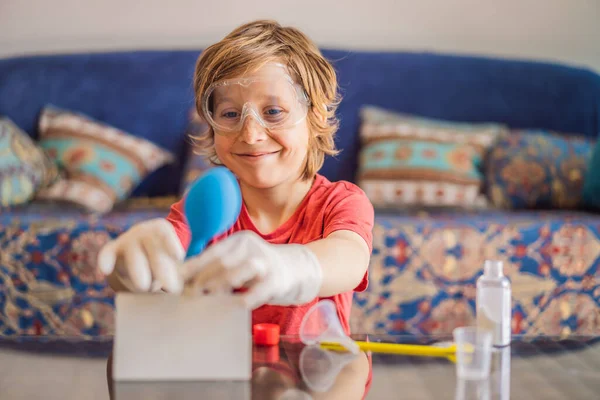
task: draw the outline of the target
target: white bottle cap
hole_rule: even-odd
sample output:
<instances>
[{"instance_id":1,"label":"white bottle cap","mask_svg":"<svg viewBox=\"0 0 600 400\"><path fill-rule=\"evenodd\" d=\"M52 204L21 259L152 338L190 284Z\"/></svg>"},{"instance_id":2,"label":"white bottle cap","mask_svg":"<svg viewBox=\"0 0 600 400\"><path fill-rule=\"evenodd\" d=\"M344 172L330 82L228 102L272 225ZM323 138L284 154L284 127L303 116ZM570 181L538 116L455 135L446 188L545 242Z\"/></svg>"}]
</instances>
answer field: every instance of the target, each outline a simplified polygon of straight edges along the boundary
<instances>
[{"instance_id":1,"label":"white bottle cap","mask_svg":"<svg viewBox=\"0 0 600 400\"><path fill-rule=\"evenodd\" d=\"M502 261L494 260L486 260L484 266L484 272L487 277L499 277L503 276L503 265Z\"/></svg>"}]
</instances>

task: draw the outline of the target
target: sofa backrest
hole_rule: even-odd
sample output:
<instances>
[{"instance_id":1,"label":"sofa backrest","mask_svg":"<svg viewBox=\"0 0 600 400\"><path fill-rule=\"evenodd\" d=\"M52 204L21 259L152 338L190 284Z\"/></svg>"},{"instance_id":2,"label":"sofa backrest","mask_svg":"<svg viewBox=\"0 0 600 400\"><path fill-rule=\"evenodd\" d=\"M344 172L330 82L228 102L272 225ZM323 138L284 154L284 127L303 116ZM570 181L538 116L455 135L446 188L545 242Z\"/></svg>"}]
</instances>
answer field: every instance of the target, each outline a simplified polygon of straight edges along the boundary
<instances>
[{"instance_id":1,"label":"sofa backrest","mask_svg":"<svg viewBox=\"0 0 600 400\"><path fill-rule=\"evenodd\" d=\"M126 52L43 56L37 56L0 60L0 115L7 115L33 137L37 137L37 121L41 108L48 103L70 110L81 112L91 117L137 136L145 137L176 154L178 162L161 169L143 181L133 194L150 196L177 193L185 152L185 133L188 117L188 111L193 105L192 77L198 52L189 51L159 52Z\"/></svg>"},{"instance_id":2,"label":"sofa backrest","mask_svg":"<svg viewBox=\"0 0 600 400\"><path fill-rule=\"evenodd\" d=\"M324 49L324 55L335 65L343 99L338 112L341 123L336 142L342 151L337 157L327 159L321 172L331 180L355 180L360 142L358 135L360 106L367 104L376 105L397 111L453 121L478 122L500 122L514 128L537 128L596 137L600 131L600 76L589 69L551 63L427 53L393 52L362 52ZM135 190L134 195L152 196L178 193L187 151L186 130L189 110L194 106L192 80L195 63L200 51L183 50L179 51L142 51L19 57L0 60L0 115L8 116L33 137L37 137L37 117L42 107L49 103L59 107L81 112L138 136L145 137L176 154L179 162L163 168L150 176Z\"/></svg>"},{"instance_id":3,"label":"sofa backrest","mask_svg":"<svg viewBox=\"0 0 600 400\"><path fill-rule=\"evenodd\" d=\"M333 175L345 179L351 178L356 169L360 144L358 137L359 121L358 109L364 104L377 105L395 111L458 122L494 122L503 123L512 128L536 128L595 137L600 133L600 76L594 72L586 69L557 64L505 59L426 53L351 53L340 51L332 51L327 54L336 64L339 74L339 80L344 96L339 112L342 122L339 142L344 151L340 156L337 164L330 163L328 167Z\"/></svg>"}]
</instances>

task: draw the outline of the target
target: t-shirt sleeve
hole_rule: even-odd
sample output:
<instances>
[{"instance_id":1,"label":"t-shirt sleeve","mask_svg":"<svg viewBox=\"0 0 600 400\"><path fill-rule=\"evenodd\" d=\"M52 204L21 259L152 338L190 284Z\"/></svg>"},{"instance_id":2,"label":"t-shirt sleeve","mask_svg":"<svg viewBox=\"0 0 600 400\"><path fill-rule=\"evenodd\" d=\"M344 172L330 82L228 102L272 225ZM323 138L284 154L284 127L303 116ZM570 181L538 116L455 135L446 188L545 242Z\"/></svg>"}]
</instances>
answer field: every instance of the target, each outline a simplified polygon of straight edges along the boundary
<instances>
[{"instance_id":1,"label":"t-shirt sleeve","mask_svg":"<svg viewBox=\"0 0 600 400\"><path fill-rule=\"evenodd\" d=\"M191 234L185 216L183 207L184 205L184 199L182 199L172 205L171 205L169 214L166 218L168 222L170 222L174 228L181 243L184 249L188 248L191 238Z\"/></svg>"},{"instance_id":2,"label":"t-shirt sleeve","mask_svg":"<svg viewBox=\"0 0 600 400\"><path fill-rule=\"evenodd\" d=\"M326 214L324 232L324 238L333 232L341 230L348 230L356 233L364 239L371 253L373 248L374 209L370 201L364 192L357 187L352 186L336 194L330 204L330 209ZM354 291L364 291L368 285L368 270L362 281Z\"/></svg>"}]
</instances>

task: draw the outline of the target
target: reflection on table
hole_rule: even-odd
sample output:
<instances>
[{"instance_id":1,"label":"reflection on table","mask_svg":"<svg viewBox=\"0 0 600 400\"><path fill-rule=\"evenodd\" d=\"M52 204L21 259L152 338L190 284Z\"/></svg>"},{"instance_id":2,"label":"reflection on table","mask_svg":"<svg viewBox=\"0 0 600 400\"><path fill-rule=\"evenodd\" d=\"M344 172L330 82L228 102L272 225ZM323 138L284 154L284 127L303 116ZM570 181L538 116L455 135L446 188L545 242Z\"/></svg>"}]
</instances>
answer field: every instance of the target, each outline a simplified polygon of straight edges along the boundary
<instances>
[{"instance_id":1,"label":"reflection on table","mask_svg":"<svg viewBox=\"0 0 600 400\"><path fill-rule=\"evenodd\" d=\"M363 351L358 354L341 353L324 350L317 346L305 346L296 340L288 340L283 339L279 346L264 347L253 346L253 369L252 378L250 382L227 381L177 382L115 382L111 380L111 359L108 364L108 374L113 400L190 399L234 399L238 400L263 399L267 400L302 399L360 400L364 398L370 375L369 357Z\"/></svg>"}]
</instances>

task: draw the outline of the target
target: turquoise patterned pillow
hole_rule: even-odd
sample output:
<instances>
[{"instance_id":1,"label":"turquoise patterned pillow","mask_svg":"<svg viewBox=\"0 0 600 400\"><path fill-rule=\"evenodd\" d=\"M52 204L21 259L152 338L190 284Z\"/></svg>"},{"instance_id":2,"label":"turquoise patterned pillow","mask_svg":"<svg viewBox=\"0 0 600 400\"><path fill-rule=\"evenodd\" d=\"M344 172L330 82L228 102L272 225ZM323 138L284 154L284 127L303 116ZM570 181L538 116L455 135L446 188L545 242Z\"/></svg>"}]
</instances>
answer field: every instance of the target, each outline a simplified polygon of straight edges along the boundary
<instances>
[{"instance_id":1,"label":"turquoise patterned pillow","mask_svg":"<svg viewBox=\"0 0 600 400\"><path fill-rule=\"evenodd\" d=\"M461 181L467 184L476 183L482 178L479 169L481 162L481 155L470 146L457 143L442 143L414 140L383 139L372 144L365 149L362 155L363 178L367 179L371 176L393 178L406 178L410 175L423 179L437 179L446 177L457 182Z\"/></svg>"},{"instance_id":2,"label":"turquoise patterned pillow","mask_svg":"<svg viewBox=\"0 0 600 400\"><path fill-rule=\"evenodd\" d=\"M65 173L65 178L58 181L50 187L39 192L35 198L46 200L64 201L76 204L91 212L105 213L111 210L116 203L127 198L133 190L146 176L160 167L174 160L173 155L149 141L94 120L84 115L64 110L52 106L48 106L42 110L39 123L40 144Z\"/></svg>"},{"instance_id":3,"label":"turquoise patterned pillow","mask_svg":"<svg viewBox=\"0 0 600 400\"><path fill-rule=\"evenodd\" d=\"M0 207L9 207L24 204L30 201L38 190L47 186L58 177L58 170L55 164L45 155L43 150L35 144L33 140L9 118L0 118Z\"/></svg>"},{"instance_id":4,"label":"turquoise patterned pillow","mask_svg":"<svg viewBox=\"0 0 600 400\"><path fill-rule=\"evenodd\" d=\"M482 192L483 182L483 158L498 136L504 134L505 129L502 125L490 123L469 123L438 120L403 114L373 106L364 106L361 110L362 122L360 132L362 143L359 168L358 182L376 209L393 209L411 207L436 207L469 208L481 207L486 205L485 197Z\"/></svg>"},{"instance_id":5,"label":"turquoise patterned pillow","mask_svg":"<svg viewBox=\"0 0 600 400\"><path fill-rule=\"evenodd\" d=\"M581 207L583 184L595 141L583 137L542 130L516 130L499 140L489 154L486 169L486 189L487 195L493 204L498 207L514 209L539 208L550 208L573 209Z\"/></svg>"}]
</instances>

